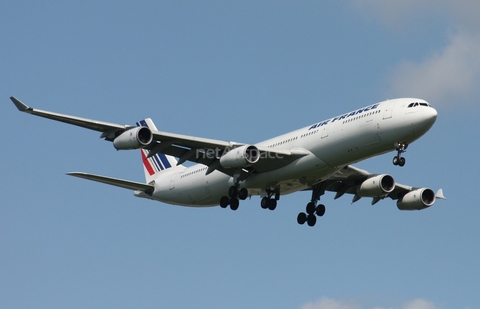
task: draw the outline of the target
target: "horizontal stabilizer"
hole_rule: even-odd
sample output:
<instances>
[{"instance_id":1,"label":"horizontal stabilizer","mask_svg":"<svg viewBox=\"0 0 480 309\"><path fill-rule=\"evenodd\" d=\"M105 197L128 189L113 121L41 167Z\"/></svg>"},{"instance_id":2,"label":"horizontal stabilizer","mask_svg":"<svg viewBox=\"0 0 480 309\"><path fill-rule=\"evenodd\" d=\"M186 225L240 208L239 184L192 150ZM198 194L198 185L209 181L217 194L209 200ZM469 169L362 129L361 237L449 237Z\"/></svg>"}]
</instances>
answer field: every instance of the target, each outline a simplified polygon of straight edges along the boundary
<instances>
[{"instance_id":1,"label":"horizontal stabilizer","mask_svg":"<svg viewBox=\"0 0 480 309\"><path fill-rule=\"evenodd\" d=\"M67 173L67 175L86 179L111 185L127 189L134 190L142 191L148 194L152 193L155 187L152 185L136 182L109 177L91 174L78 172L73 172L71 173Z\"/></svg>"}]
</instances>

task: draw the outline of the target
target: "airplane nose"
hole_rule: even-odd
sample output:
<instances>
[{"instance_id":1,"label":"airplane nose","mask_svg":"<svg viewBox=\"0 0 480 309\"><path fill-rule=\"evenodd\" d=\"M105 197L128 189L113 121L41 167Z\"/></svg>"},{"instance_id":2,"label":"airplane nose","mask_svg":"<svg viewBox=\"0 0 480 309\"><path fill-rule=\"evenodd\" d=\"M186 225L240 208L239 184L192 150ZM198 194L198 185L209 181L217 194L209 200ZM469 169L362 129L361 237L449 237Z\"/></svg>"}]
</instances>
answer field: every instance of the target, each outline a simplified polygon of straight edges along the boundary
<instances>
[{"instance_id":1,"label":"airplane nose","mask_svg":"<svg viewBox=\"0 0 480 309\"><path fill-rule=\"evenodd\" d=\"M428 109L424 109L422 112L422 116L423 120L422 122L428 126L428 128L432 127L435 122L437 118L438 113L437 112L433 107L429 107Z\"/></svg>"},{"instance_id":2,"label":"airplane nose","mask_svg":"<svg viewBox=\"0 0 480 309\"><path fill-rule=\"evenodd\" d=\"M431 107L429 113L428 117L430 117L428 118L434 122L436 121L438 113L437 112L435 108Z\"/></svg>"}]
</instances>

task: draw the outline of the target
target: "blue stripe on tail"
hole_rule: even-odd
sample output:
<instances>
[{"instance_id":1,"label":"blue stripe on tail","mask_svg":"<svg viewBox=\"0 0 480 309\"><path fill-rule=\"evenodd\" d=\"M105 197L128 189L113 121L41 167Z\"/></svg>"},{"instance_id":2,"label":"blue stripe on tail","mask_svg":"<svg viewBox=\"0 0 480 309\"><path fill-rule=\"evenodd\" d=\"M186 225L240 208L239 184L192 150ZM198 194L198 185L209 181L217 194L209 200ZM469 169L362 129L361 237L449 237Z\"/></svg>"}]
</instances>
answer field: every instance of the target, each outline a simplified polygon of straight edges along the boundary
<instances>
[{"instance_id":1,"label":"blue stripe on tail","mask_svg":"<svg viewBox=\"0 0 480 309\"><path fill-rule=\"evenodd\" d=\"M157 154L162 162L164 167L167 169L171 167L170 163L166 157L166 155L162 153L159 153Z\"/></svg>"}]
</instances>

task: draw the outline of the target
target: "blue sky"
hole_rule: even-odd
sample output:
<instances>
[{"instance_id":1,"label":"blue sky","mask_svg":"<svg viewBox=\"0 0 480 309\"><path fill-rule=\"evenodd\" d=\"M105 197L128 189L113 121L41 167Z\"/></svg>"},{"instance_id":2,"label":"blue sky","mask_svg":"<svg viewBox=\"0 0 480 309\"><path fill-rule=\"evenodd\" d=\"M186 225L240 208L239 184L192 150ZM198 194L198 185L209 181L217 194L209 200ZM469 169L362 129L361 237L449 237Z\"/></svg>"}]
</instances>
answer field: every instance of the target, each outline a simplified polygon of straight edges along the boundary
<instances>
[{"instance_id":1,"label":"blue sky","mask_svg":"<svg viewBox=\"0 0 480 309\"><path fill-rule=\"evenodd\" d=\"M390 1L370 0L317 2L313 1L209 1L101 1L4 1L0 5L0 91L3 103L0 114L4 130L0 155L2 198L0 204L0 302L4 308L204 308L399 309L480 308L479 225L480 209L475 199L480 168L478 163L480 72L480 6L478 1ZM351 205L348 195L334 201L332 193L321 197L328 210L313 229L296 224L296 217L311 197L306 191L282 197L275 212L261 210L259 197L243 202L237 212L216 207L204 209L177 207L135 198L130 191L65 176L65 172L84 171L143 182L143 172L138 151L115 151L111 144L100 140L97 133L17 112L9 98L11 94L36 108L129 125L150 116L160 130L251 144L388 98L414 96L428 100L440 112L436 124L425 136L407 149L405 168L391 165L392 153L361 162L357 166L373 173L390 173L399 183L443 189L448 199L420 212L400 212L393 201L385 200L372 207L368 198Z\"/></svg>"}]
</instances>

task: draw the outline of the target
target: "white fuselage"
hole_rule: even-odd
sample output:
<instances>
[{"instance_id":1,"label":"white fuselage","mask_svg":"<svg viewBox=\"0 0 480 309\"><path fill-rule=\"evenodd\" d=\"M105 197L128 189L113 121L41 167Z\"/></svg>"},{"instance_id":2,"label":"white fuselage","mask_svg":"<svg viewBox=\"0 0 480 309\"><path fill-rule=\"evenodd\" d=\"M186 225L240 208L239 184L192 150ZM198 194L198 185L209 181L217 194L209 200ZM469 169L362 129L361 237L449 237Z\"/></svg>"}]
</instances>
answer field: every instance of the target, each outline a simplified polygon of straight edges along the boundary
<instances>
[{"instance_id":1,"label":"white fuselage","mask_svg":"<svg viewBox=\"0 0 480 309\"><path fill-rule=\"evenodd\" d=\"M437 112L424 101L419 99L404 98L402 99L388 100L353 111L256 144L254 145L264 148L304 151L308 154L285 166L271 171L251 174L240 186L248 189L249 195L265 196L268 189L275 188L283 195L305 189L327 178L345 166L375 156L395 150L395 143L399 142L409 144L416 140L428 131L436 120ZM189 167L177 166L161 172L155 182L155 192L150 196L136 191L136 196L148 198L171 204L189 206L217 206L220 199L234 183L233 178L217 170L207 175L207 167L201 163ZM422 102L416 106L410 106L415 102Z\"/></svg>"}]
</instances>

